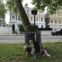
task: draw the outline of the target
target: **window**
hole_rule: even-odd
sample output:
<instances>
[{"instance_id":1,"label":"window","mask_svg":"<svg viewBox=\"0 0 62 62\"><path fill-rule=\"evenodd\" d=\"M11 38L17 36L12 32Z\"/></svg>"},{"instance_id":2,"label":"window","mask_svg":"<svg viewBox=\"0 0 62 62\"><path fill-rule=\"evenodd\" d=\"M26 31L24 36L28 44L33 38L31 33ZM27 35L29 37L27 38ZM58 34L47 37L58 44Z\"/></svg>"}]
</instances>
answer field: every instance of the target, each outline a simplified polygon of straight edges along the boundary
<instances>
[{"instance_id":1,"label":"window","mask_svg":"<svg viewBox=\"0 0 62 62\"><path fill-rule=\"evenodd\" d=\"M31 17L31 22L33 19L33 17Z\"/></svg>"},{"instance_id":2,"label":"window","mask_svg":"<svg viewBox=\"0 0 62 62\"><path fill-rule=\"evenodd\" d=\"M10 19L11 21L11 17L12 17L10 12Z\"/></svg>"},{"instance_id":3,"label":"window","mask_svg":"<svg viewBox=\"0 0 62 62\"><path fill-rule=\"evenodd\" d=\"M29 13L29 9L27 9L27 13Z\"/></svg>"},{"instance_id":4,"label":"window","mask_svg":"<svg viewBox=\"0 0 62 62\"><path fill-rule=\"evenodd\" d=\"M53 23L53 20L49 21L52 23Z\"/></svg>"},{"instance_id":5,"label":"window","mask_svg":"<svg viewBox=\"0 0 62 62\"><path fill-rule=\"evenodd\" d=\"M15 17L16 16L12 16L13 20Z\"/></svg>"},{"instance_id":6,"label":"window","mask_svg":"<svg viewBox=\"0 0 62 62\"><path fill-rule=\"evenodd\" d=\"M60 16L61 14L61 12L57 12L57 16Z\"/></svg>"},{"instance_id":7,"label":"window","mask_svg":"<svg viewBox=\"0 0 62 62\"><path fill-rule=\"evenodd\" d=\"M61 20L59 20L59 24L61 24Z\"/></svg>"},{"instance_id":8,"label":"window","mask_svg":"<svg viewBox=\"0 0 62 62\"><path fill-rule=\"evenodd\" d=\"M41 16L41 20L43 23L43 18Z\"/></svg>"},{"instance_id":9,"label":"window","mask_svg":"<svg viewBox=\"0 0 62 62\"><path fill-rule=\"evenodd\" d=\"M41 28L43 28L43 25L41 25Z\"/></svg>"},{"instance_id":10,"label":"window","mask_svg":"<svg viewBox=\"0 0 62 62\"><path fill-rule=\"evenodd\" d=\"M35 20L38 21L38 17L37 16Z\"/></svg>"},{"instance_id":11,"label":"window","mask_svg":"<svg viewBox=\"0 0 62 62\"><path fill-rule=\"evenodd\" d=\"M55 24L57 24L57 20L55 20Z\"/></svg>"}]
</instances>

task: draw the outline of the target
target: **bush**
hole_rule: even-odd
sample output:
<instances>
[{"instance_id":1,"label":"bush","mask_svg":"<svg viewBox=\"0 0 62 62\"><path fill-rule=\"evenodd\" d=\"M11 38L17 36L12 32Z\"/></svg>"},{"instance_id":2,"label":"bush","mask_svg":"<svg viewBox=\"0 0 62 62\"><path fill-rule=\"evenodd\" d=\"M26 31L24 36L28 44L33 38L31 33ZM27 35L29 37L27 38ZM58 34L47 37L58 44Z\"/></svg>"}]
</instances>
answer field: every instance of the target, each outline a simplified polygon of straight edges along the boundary
<instances>
[{"instance_id":1,"label":"bush","mask_svg":"<svg viewBox=\"0 0 62 62\"><path fill-rule=\"evenodd\" d=\"M20 33L22 32L26 32L25 31L22 25L20 23L19 28ZM30 26L30 27L34 32L35 30L38 26L33 27L35 26L33 25Z\"/></svg>"},{"instance_id":2,"label":"bush","mask_svg":"<svg viewBox=\"0 0 62 62\"><path fill-rule=\"evenodd\" d=\"M19 29L20 33L23 31L25 31L22 25L19 25Z\"/></svg>"}]
</instances>

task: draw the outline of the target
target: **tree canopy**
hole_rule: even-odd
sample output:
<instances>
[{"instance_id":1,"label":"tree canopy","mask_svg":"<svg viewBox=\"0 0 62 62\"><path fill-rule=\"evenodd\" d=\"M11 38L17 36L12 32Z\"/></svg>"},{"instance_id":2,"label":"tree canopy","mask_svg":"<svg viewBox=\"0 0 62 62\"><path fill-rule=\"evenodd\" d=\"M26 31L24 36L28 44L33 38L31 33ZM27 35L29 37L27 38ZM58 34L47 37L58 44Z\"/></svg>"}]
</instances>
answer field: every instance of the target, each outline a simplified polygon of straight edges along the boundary
<instances>
[{"instance_id":1,"label":"tree canopy","mask_svg":"<svg viewBox=\"0 0 62 62\"><path fill-rule=\"evenodd\" d=\"M54 12L62 7L62 0L31 0L33 1L32 4L34 4L36 9L39 9L44 10L45 7L47 7L47 11L52 14L52 13L56 13Z\"/></svg>"},{"instance_id":2,"label":"tree canopy","mask_svg":"<svg viewBox=\"0 0 62 62\"><path fill-rule=\"evenodd\" d=\"M16 5L14 4L14 0L7 0L7 6L9 11L17 12Z\"/></svg>"},{"instance_id":3,"label":"tree canopy","mask_svg":"<svg viewBox=\"0 0 62 62\"><path fill-rule=\"evenodd\" d=\"M44 10L45 7L47 7L47 11L52 14L53 13L55 13L55 11L61 8L62 4L62 0L32 0L32 4L36 6L35 7L37 10L42 9L40 10ZM16 1L13 0L7 0L7 3L8 9L14 12L17 12L16 6L14 2ZM22 1L24 0L20 0Z\"/></svg>"}]
</instances>

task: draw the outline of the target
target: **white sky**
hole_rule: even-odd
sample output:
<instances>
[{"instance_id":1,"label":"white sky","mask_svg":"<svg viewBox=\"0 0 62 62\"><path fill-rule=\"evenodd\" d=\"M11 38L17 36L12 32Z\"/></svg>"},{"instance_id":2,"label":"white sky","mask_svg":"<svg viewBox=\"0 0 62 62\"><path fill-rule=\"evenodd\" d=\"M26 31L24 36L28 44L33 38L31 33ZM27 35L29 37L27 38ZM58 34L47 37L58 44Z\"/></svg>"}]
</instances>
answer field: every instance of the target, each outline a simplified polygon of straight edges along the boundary
<instances>
[{"instance_id":1,"label":"white sky","mask_svg":"<svg viewBox=\"0 0 62 62\"><path fill-rule=\"evenodd\" d=\"M31 4L32 0L23 0L23 5L25 5L25 3L29 3L28 4L29 7L33 7L35 6Z\"/></svg>"}]
</instances>

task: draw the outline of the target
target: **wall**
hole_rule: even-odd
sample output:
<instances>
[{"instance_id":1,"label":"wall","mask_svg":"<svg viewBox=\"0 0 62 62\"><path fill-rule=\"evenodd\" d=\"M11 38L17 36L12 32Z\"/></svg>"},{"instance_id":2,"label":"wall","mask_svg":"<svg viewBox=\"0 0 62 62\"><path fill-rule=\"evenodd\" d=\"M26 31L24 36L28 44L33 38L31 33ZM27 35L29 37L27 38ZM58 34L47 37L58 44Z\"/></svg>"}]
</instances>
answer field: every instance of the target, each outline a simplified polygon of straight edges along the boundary
<instances>
[{"instance_id":1,"label":"wall","mask_svg":"<svg viewBox=\"0 0 62 62\"><path fill-rule=\"evenodd\" d=\"M12 34L12 27L7 26L5 27L0 27L0 35L7 34Z\"/></svg>"},{"instance_id":2,"label":"wall","mask_svg":"<svg viewBox=\"0 0 62 62\"><path fill-rule=\"evenodd\" d=\"M47 36L51 35L51 30L49 31L41 31L41 35L43 36Z\"/></svg>"}]
</instances>

